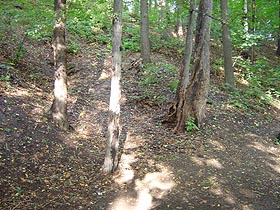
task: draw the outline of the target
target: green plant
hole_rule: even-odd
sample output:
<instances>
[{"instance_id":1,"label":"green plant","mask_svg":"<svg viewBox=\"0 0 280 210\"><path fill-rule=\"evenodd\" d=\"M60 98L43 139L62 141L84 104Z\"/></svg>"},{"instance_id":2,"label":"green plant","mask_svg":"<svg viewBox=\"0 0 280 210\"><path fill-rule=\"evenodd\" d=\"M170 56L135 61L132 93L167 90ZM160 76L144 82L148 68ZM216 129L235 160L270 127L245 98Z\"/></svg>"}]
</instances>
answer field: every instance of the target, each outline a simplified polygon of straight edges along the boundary
<instances>
[{"instance_id":1,"label":"green plant","mask_svg":"<svg viewBox=\"0 0 280 210\"><path fill-rule=\"evenodd\" d=\"M174 93L175 92L176 92L179 82L180 81L176 78L174 78L170 81L169 81L168 85Z\"/></svg>"},{"instance_id":2,"label":"green plant","mask_svg":"<svg viewBox=\"0 0 280 210\"><path fill-rule=\"evenodd\" d=\"M73 41L73 39L69 39L69 43L67 45L67 49L66 47L67 53L70 53L77 54L79 50L80 46L80 45L77 41Z\"/></svg>"},{"instance_id":3,"label":"green plant","mask_svg":"<svg viewBox=\"0 0 280 210\"><path fill-rule=\"evenodd\" d=\"M13 66L11 66L15 64L10 63L8 64L0 64L0 68L5 69L6 71L5 73L3 72L0 78L0 82L4 82L5 84L6 89L9 90L11 89L12 75L10 72L11 69L13 69Z\"/></svg>"},{"instance_id":4,"label":"green plant","mask_svg":"<svg viewBox=\"0 0 280 210\"><path fill-rule=\"evenodd\" d=\"M9 82L11 81L11 76L8 72L7 74L3 75L0 77L0 81Z\"/></svg>"},{"instance_id":5,"label":"green plant","mask_svg":"<svg viewBox=\"0 0 280 210\"><path fill-rule=\"evenodd\" d=\"M160 70L157 65L156 65L152 63L149 63L144 66L144 70L142 78L140 82L140 86L141 84L142 86L154 84L160 81L160 77L159 72Z\"/></svg>"},{"instance_id":6,"label":"green plant","mask_svg":"<svg viewBox=\"0 0 280 210\"><path fill-rule=\"evenodd\" d=\"M22 42L21 40L18 44L17 52L16 50L13 60L12 58L12 62L15 64L19 64L18 63L20 59L26 52L25 48L24 47L24 43L26 39L27 35L28 34L25 34L22 40Z\"/></svg>"},{"instance_id":7,"label":"green plant","mask_svg":"<svg viewBox=\"0 0 280 210\"><path fill-rule=\"evenodd\" d=\"M199 130L198 126L196 125L195 120L192 116L191 118L186 121L185 124L185 128L187 132L190 132L195 130Z\"/></svg>"},{"instance_id":8,"label":"green plant","mask_svg":"<svg viewBox=\"0 0 280 210\"><path fill-rule=\"evenodd\" d=\"M136 52L140 51L140 29L139 25L137 25L129 23L124 23L123 26L123 32L124 36L123 41L124 39L123 45L124 49Z\"/></svg>"},{"instance_id":9,"label":"green plant","mask_svg":"<svg viewBox=\"0 0 280 210\"><path fill-rule=\"evenodd\" d=\"M278 138L275 139L275 144L279 146L280 144L280 139Z\"/></svg>"}]
</instances>

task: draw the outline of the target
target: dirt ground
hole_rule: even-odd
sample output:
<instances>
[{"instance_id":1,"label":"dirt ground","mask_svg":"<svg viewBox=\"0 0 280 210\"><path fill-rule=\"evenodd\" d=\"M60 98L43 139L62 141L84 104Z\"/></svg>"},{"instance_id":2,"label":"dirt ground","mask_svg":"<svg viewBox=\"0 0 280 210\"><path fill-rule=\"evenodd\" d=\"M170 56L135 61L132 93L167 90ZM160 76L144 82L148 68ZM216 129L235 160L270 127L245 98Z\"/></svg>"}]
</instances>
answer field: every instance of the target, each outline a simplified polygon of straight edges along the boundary
<instances>
[{"instance_id":1,"label":"dirt ground","mask_svg":"<svg viewBox=\"0 0 280 210\"><path fill-rule=\"evenodd\" d=\"M207 118L200 130L178 135L174 134L171 126L163 125L159 119L166 112L175 93L167 90L164 81L158 92L166 98L165 104L139 97L143 93L138 84L140 75L138 68L130 68L132 63L138 58L138 54L125 55L123 67L121 121L122 125L121 146L121 156L119 169L115 174L106 176L101 173L105 149L107 116L110 87L109 69L111 64L109 51L104 47L92 44L83 47L78 54L69 56L69 107L68 111L71 124L76 131L70 132L59 131L48 118L47 112L50 107L52 98L52 58L51 45L44 43L25 45L26 53L16 68L9 67L7 63L9 54L6 46L1 46L3 53L0 57L1 64L0 69L2 78L9 74L9 78L0 80L0 209L82 209L105 210L165 210L190 209L273 210L280 209L280 147L274 144L276 136L280 129L280 106L276 103L259 112L253 109L242 111L229 103L230 95L223 91L219 83L212 80L207 108ZM153 54L152 61L179 62L161 54Z\"/></svg>"}]
</instances>

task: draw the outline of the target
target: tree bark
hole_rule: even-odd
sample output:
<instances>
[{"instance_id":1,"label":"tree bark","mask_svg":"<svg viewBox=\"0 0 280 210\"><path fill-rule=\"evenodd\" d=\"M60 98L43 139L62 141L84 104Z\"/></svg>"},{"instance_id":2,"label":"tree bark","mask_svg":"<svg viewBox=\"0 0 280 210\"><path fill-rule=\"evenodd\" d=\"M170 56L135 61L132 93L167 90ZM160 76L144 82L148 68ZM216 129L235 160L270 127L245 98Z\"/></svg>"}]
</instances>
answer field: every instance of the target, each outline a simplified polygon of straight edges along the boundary
<instances>
[{"instance_id":1,"label":"tree bark","mask_svg":"<svg viewBox=\"0 0 280 210\"><path fill-rule=\"evenodd\" d=\"M113 27L112 50L112 67L111 86L109 112L108 133L108 137L107 141L105 158L103 168L104 173L114 172L118 165L118 153L120 130L120 110L121 88L120 82L121 76L121 64L122 60L121 55L121 50L122 28L122 0L114 0L114 6L113 10L114 14L113 21Z\"/></svg>"},{"instance_id":2,"label":"tree bark","mask_svg":"<svg viewBox=\"0 0 280 210\"><path fill-rule=\"evenodd\" d=\"M180 37L184 35L183 23L182 18L182 0L176 0L177 20L175 31L175 32L177 35L177 37Z\"/></svg>"},{"instance_id":3,"label":"tree bark","mask_svg":"<svg viewBox=\"0 0 280 210\"><path fill-rule=\"evenodd\" d=\"M221 5L222 21L223 19L222 26L222 36L223 48L224 62L225 82L225 83L230 85L233 88L235 86L234 81L234 72L232 60L232 48L230 35L229 31L228 14L228 4L227 0L221 0Z\"/></svg>"},{"instance_id":4,"label":"tree bark","mask_svg":"<svg viewBox=\"0 0 280 210\"><path fill-rule=\"evenodd\" d=\"M191 80L189 85L184 89L180 90L179 101L176 112L176 123L175 132L185 132L185 121L193 117L197 125L200 126L205 116L206 106L206 101L208 96L210 75L210 52L209 48L210 42L210 27L212 8L212 0L201 0L199 7L199 12L197 20L196 36L195 41L195 45L194 62Z\"/></svg>"},{"instance_id":5,"label":"tree bark","mask_svg":"<svg viewBox=\"0 0 280 210\"><path fill-rule=\"evenodd\" d=\"M149 31L148 11L148 1L146 0L141 0L141 25L140 23L141 29L141 57L143 60L143 64L150 62L150 56L151 52L150 48Z\"/></svg>"},{"instance_id":6,"label":"tree bark","mask_svg":"<svg viewBox=\"0 0 280 210\"><path fill-rule=\"evenodd\" d=\"M183 63L183 67L180 72L179 83L177 90L176 98L179 99L179 94L180 90L184 90L189 85L190 65L192 52L193 46L193 30L195 22L195 14L196 0L190 0L190 4L189 13L187 30L186 37L184 52Z\"/></svg>"},{"instance_id":7,"label":"tree bark","mask_svg":"<svg viewBox=\"0 0 280 210\"><path fill-rule=\"evenodd\" d=\"M279 1L279 9L278 10L279 14L278 12L279 18L278 33L278 41L276 53L277 56L280 56L280 0Z\"/></svg>"},{"instance_id":8,"label":"tree bark","mask_svg":"<svg viewBox=\"0 0 280 210\"><path fill-rule=\"evenodd\" d=\"M54 60L55 76L54 87L53 94L54 92L54 97L51 109L53 120L57 123L60 128L67 130L69 129L69 124L67 114L67 80L66 65L67 61L66 54L65 33L66 21L66 0L55 0L54 3L55 20L54 29L54 42L53 46L54 50Z\"/></svg>"},{"instance_id":9,"label":"tree bark","mask_svg":"<svg viewBox=\"0 0 280 210\"><path fill-rule=\"evenodd\" d=\"M248 0L243 0L243 15L242 22L245 32L248 33L249 31L248 16Z\"/></svg>"},{"instance_id":10,"label":"tree bark","mask_svg":"<svg viewBox=\"0 0 280 210\"><path fill-rule=\"evenodd\" d=\"M256 4L256 0L252 0L251 5L251 13L252 11L251 18L251 26L250 28L251 34L255 34L255 12ZM254 46L251 46L250 50L251 54L250 59L252 64L254 64L255 60L255 51Z\"/></svg>"}]
</instances>

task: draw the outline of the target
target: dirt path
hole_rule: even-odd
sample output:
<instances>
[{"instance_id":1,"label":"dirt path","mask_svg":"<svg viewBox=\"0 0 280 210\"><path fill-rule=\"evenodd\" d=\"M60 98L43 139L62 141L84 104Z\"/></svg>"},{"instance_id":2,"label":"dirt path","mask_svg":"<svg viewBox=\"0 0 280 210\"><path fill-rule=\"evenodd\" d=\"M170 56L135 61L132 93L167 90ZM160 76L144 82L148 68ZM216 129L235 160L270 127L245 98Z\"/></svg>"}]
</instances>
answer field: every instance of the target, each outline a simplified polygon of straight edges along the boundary
<instances>
[{"instance_id":1,"label":"dirt path","mask_svg":"<svg viewBox=\"0 0 280 210\"><path fill-rule=\"evenodd\" d=\"M56 129L44 114L50 105L51 98L47 88L41 88L15 75L13 80L8 83L1 81L0 112L0 167L1 171L0 184L0 209L69 209L120 210L141 210L156 209L160 210L175 209L231 209L249 210L280 209L280 148L273 143L280 124L280 108L272 107L261 113L250 110L242 113L228 103L229 97L216 86L212 85L210 96L212 103L208 105L207 119L201 130L183 135L174 135L171 129L164 126L156 119L163 113L162 107L152 106L144 101L131 96L139 90L137 83L139 77L137 70L123 71L122 126L122 153L119 172L114 175L106 177L99 172L103 163L110 84L108 73L110 66L110 56L105 48L97 48L97 46L89 46L82 49L80 53L69 58L72 71L70 78L69 95L69 115L75 132L64 133ZM132 59L130 55L125 61L126 67ZM2 74L7 71L6 67L1 67ZM51 67L47 60L43 66ZM49 88L51 84L46 82Z\"/></svg>"}]
</instances>

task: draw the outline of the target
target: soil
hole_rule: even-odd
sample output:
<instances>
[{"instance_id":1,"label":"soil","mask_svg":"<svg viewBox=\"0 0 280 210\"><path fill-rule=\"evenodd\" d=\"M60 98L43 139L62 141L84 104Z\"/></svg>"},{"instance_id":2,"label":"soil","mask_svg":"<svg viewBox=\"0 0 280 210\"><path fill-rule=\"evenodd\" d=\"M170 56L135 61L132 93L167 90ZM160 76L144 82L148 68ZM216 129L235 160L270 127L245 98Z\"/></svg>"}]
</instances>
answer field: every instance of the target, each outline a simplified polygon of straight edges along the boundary
<instances>
[{"instance_id":1,"label":"soil","mask_svg":"<svg viewBox=\"0 0 280 210\"><path fill-rule=\"evenodd\" d=\"M166 85L171 77L167 77L157 86L152 86L144 90L139 84L141 69L137 63L140 54L134 53L124 55L123 64L121 119L122 129L120 162L118 172L104 176L101 171L105 151L109 96L110 92L110 75L111 57L106 47L95 44L84 45L77 54L70 54L68 58L69 66L69 103L68 112L71 125L75 130L67 132L59 130L47 116L52 100L52 52L50 43L29 41L24 46L26 52L19 61L17 66L12 68L7 64L13 45L2 45L0 90L0 172L0 209L82 209L105 210L165 210L190 209L273 210L280 209L280 147L275 144L275 139L280 130L280 108L279 103L260 109L238 109L230 103L230 94L223 89L218 77L214 75L211 83L206 120L199 130L180 134L174 134L171 125L162 124L160 120L167 111L174 97L174 93ZM178 66L180 62L175 56L154 53L152 59L154 63L164 62ZM153 99L144 91L148 89L157 94ZM168 75L163 67L161 74Z\"/></svg>"}]
</instances>

